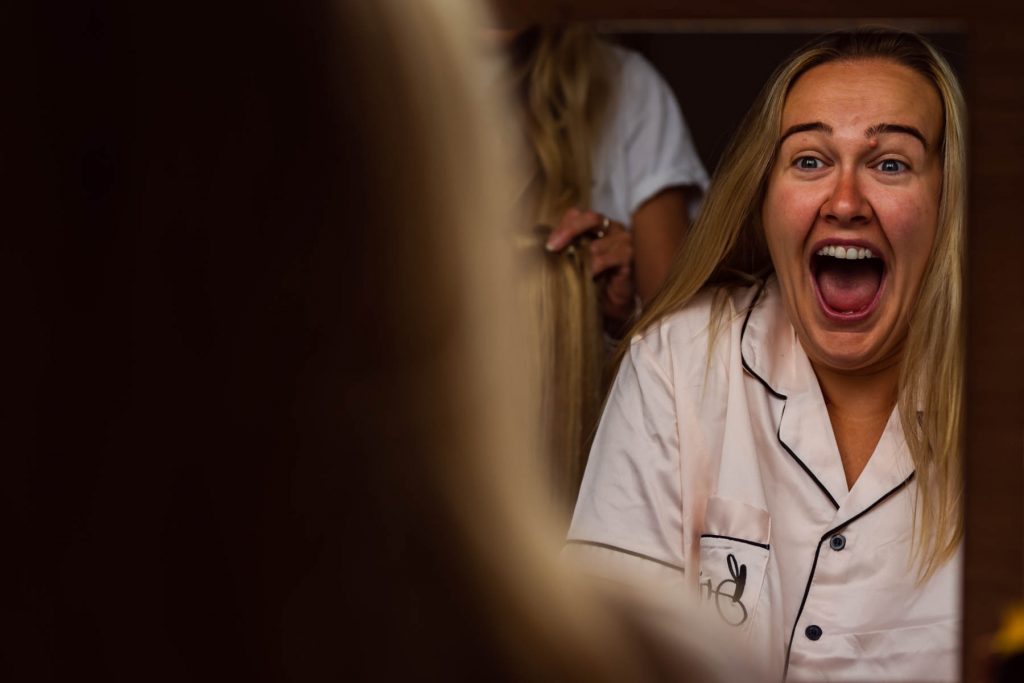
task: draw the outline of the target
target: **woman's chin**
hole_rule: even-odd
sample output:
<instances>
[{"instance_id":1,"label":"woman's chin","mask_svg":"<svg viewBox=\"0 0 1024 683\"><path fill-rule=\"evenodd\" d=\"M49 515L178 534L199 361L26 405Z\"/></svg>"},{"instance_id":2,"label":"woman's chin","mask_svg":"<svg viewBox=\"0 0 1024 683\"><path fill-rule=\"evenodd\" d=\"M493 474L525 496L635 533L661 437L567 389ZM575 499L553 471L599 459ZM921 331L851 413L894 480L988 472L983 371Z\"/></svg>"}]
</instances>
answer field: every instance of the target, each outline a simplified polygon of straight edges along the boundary
<instances>
[{"instance_id":1,"label":"woman's chin","mask_svg":"<svg viewBox=\"0 0 1024 683\"><path fill-rule=\"evenodd\" d=\"M800 339L805 351L815 370L826 369L845 374L871 374L893 365L895 355L886 348L885 340L876 330L860 331L843 331L819 330L811 333L809 340Z\"/></svg>"}]
</instances>

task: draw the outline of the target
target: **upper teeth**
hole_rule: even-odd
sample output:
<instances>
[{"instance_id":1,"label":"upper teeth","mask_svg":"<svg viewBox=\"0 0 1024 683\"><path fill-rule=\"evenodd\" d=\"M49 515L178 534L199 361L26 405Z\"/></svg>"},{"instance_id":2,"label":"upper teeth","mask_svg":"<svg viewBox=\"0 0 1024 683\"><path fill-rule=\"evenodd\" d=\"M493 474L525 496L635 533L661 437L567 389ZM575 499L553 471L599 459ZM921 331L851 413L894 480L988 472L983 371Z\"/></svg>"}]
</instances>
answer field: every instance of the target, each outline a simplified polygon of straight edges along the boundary
<instances>
[{"instance_id":1,"label":"upper teeth","mask_svg":"<svg viewBox=\"0 0 1024 683\"><path fill-rule=\"evenodd\" d=\"M835 258L852 260L870 258L875 258L870 249L830 245L822 248L817 253L817 255L835 257Z\"/></svg>"}]
</instances>

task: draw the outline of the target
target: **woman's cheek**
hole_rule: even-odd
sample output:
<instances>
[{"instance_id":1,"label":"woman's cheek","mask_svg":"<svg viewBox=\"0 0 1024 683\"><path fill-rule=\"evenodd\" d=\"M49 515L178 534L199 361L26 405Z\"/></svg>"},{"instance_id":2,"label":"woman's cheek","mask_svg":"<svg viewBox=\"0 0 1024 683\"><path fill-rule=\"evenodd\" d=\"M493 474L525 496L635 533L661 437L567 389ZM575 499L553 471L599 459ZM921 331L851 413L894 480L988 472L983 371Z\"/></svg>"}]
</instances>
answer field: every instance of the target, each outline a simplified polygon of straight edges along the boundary
<instances>
[{"instance_id":1,"label":"woman's cheek","mask_svg":"<svg viewBox=\"0 0 1024 683\"><path fill-rule=\"evenodd\" d=\"M894 249L907 257L926 256L930 251L935 232L937 217L934 207L925 202L904 202L892 206L891 210L883 210L878 217L886 237Z\"/></svg>"},{"instance_id":2,"label":"woman's cheek","mask_svg":"<svg viewBox=\"0 0 1024 683\"><path fill-rule=\"evenodd\" d=\"M815 223L820 203L816 203L814 197L809 197L805 192L793 191L782 197L777 215L779 226L780 238L788 243L788 251L802 252L802 247Z\"/></svg>"}]
</instances>

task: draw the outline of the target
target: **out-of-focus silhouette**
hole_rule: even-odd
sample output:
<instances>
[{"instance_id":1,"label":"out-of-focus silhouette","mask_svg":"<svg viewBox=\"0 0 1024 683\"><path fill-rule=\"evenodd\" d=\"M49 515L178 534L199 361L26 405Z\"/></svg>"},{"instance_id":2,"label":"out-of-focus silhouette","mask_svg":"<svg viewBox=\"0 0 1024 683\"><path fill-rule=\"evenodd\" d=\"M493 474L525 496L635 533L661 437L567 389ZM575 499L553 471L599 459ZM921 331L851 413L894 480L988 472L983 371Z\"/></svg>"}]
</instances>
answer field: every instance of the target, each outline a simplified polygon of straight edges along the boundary
<instances>
[{"instance_id":1,"label":"out-of-focus silhouette","mask_svg":"<svg viewBox=\"0 0 1024 683\"><path fill-rule=\"evenodd\" d=\"M489 94L477 37L482 22L470 2L378 0L372 3L258 3L238 12L217 4L179 3L160 7L95 3L34 7L21 89L11 105L21 124L11 146L24 218L3 251L13 359L5 449L12 475L4 481L16 573L18 632L2 644L10 668L40 680L435 680L677 680L689 672L690 646L664 638L621 598L572 578L554 559L559 542L537 467L536 388L515 295L511 170L502 149L502 107Z\"/></svg>"}]
</instances>

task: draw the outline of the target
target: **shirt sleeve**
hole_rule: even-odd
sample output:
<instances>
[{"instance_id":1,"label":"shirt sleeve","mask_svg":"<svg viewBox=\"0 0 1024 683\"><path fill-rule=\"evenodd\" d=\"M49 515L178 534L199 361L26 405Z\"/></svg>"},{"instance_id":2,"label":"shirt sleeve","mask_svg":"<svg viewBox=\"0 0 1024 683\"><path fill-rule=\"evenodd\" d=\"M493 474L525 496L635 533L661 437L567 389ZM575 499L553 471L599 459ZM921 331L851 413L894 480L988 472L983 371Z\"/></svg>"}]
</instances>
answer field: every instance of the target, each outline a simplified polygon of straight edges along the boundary
<instances>
[{"instance_id":1,"label":"shirt sleeve","mask_svg":"<svg viewBox=\"0 0 1024 683\"><path fill-rule=\"evenodd\" d=\"M628 126L627 134L623 138L624 154L629 176L628 208L630 216L645 202L663 190L675 186L693 186L699 188L702 194L708 187L708 175L698 155L679 105L671 89L654 67L639 54L631 54L622 66L620 96L624 98L622 104L629 112L624 120ZM691 207L691 218L699 204L699 199Z\"/></svg>"},{"instance_id":2,"label":"shirt sleeve","mask_svg":"<svg viewBox=\"0 0 1024 683\"><path fill-rule=\"evenodd\" d=\"M678 431L672 383L640 340L634 342L622 363L608 399L589 458L568 537L570 545L588 545L657 564L678 572L683 570L683 530Z\"/></svg>"}]
</instances>

